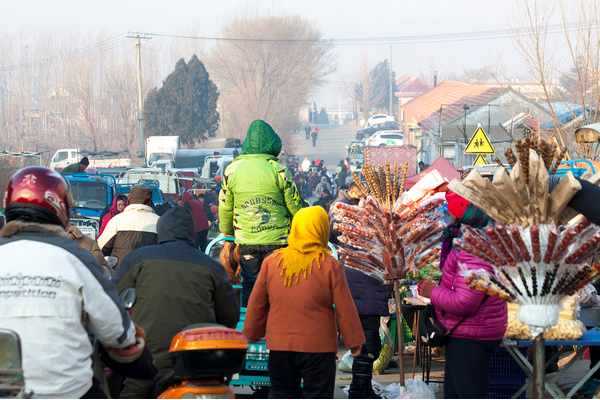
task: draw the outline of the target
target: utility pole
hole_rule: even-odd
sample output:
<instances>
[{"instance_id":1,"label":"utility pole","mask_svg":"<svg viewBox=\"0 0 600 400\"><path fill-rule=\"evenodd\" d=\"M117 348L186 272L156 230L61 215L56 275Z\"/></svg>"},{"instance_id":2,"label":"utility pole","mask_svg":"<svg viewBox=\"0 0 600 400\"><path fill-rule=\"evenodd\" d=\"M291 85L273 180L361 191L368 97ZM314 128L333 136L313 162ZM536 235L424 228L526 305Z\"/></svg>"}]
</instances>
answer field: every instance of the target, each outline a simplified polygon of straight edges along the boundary
<instances>
[{"instance_id":1,"label":"utility pole","mask_svg":"<svg viewBox=\"0 0 600 400\"><path fill-rule=\"evenodd\" d=\"M390 67L389 88L390 93L389 100L389 108L390 112L389 114L390 116L394 116L393 111L393 84L392 63L392 45L390 45L390 62L389 69Z\"/></svg>"},{"instance_id":2,"label":"utility pole","mask_svg":"<svg viewBox=\"0 0 600 400\"><path fill-rule=\"evenodd\" d=\"M138 157L144 158L144 164L145 162L145 141L143 129L143 107L142 84L141 59L141 39L151 39L151 34L135 32L127 32L127 38L136 38L137 61L138 95L138 120L140 135L140 150L138 153Z\"/></svg>"}]
</instances>

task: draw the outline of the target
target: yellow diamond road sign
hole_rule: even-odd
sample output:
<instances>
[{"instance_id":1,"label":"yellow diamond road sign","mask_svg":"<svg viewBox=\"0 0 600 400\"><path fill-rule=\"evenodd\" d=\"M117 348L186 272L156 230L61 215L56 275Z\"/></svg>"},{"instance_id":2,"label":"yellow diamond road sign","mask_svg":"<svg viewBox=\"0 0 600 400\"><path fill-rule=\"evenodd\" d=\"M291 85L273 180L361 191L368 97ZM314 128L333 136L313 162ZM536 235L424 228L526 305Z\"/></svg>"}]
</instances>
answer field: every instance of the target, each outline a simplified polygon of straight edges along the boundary
<instances>
[{"instance_id":1,"label":"yellow diamond road sign","mask_svg":"<svg viewBox=\"0 0 600 400\"><path fill-rule=\"evenodd\" d=\"M464 150L464 154L495 154L495 151L488 137L482 127L478 127Z\"/></svg>"},{"instance_id":2,"label":"yellow diamond road sign","mask_svg":"<svg viewBox=\"0 0 600 400\"><path fill-rule=\"evenodd\" d=\"M487 165L487 161L486 161L484 156L480 154L479 154L474 163L473 164L474 166L483 165Z\"/></svg>"}]
</instances>

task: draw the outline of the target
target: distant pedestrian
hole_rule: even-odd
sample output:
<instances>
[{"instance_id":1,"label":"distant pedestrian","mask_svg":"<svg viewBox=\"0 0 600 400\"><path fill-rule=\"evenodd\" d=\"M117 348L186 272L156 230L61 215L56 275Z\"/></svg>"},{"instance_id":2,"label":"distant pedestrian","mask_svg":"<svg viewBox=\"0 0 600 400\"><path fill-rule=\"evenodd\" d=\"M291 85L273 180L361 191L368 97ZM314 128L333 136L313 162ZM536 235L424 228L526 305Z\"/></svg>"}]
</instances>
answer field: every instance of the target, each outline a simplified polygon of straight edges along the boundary
<instances>
[{"instance_id":1,"label":"distant pedestrian","mask_svg":"<svg viewBox=\"0 0 600 400\"><path fill-rule=\"evenodd\" d=\"M331 192L327 189L323 189L322 194L321 192L321 197L313 203L313 206L320 206L327 211L329 210L330 206L334 199L334 198L331 194Z\"/></svg>"},{"instance_id":2,"label":"distant pedestrian","mask_svg":"<svg viewBox=\"0 0 600 400\"><path fill-rule=\"evenodd\" d=\"M316 141L318 137L319 131L319 129L317 125L316 124L314 128L313 128L311 136L312 138L313 147L316 147Z\"/></svg>"},{"instance_id":3,"label":"distant pedestrian","mask_svg":"<svg viewBox=\"0 0 600 400\"><path fill-rule=\"evenodd\" d=\"M346 160L340 160L339 165L338 164L339 171L337 174L336 179L338 187L340 187L345 184L347 175L348 169L344 161Z\"/></svg>"},{"instance_id":4,"label":"distant pedestrian","mask_svg":"<svg viewBox=\"0 0 600 400\"><path fill-rule=\"evenodd\" d=\"M310 166L311 166L311 162L307 156L306 156L301 165L301 171L305 172L309 172Z\"/></svg>"},{"instance_id":5,"label":"distant pedestrian","mask_svg":"<svg viewBox=\"0 0 600 400\"><path fill-rule=\"evenodd\" d=\"M113 200L113 202L108 211L105 215L100 217L101 224L99 232L101 236L106 226L111 219L122 212L126 206L127 200L127 196L122 194L118 194Z\"/></svg>"},{"instance_id":6,"label":"distant pedestrian","mask_svg":"<svg viewBox=\"0 0 600 400\"><path fill-rule=\"evenodd\" d=\"M309 140L310 138L310 134L312 130L309 124L308 124L305 126L306 140Z\"/></svg>"},{"instance_id":7,"label":"distant pedestrian","mask_svg":"<svg viewBox=\"0 0 600 400\"><path fill-rule=\"evenodd\" d=\"M326 190L330 193L331 193L331 185L330 185L326 176L322 176L320 181L316 186L315 190L314 191L314 196L320 199L322 196L323 191Z\"/></svg>"},{"instance_id":8,"label":"distant pedestrian","mask_svg":"<svg viewBox=\"0 0 600 400\"><path fill-rule=\"evenodd\" d=\"M204 204L200 200L196 198L189 192L184 192L178 199L178 204L183 206L187 205L188 206L193 218L195 230L195 238L196 246L203 252L205 251L207 244L207 236L210 228L210 224L205 212Z\"/></svg>"},{"instance_id":9,"label":"distant pedestrian","mask_svg":"<svg viewBox=\"0 0 600 400\"><path fill-rule=\"evenodd\" d=\"M288 166L289 158L289 156L286 150L283 150L279 157L279 162L285 166Z\"/></svg>"},{"instance_id":10,"label":"distant pedestrian","mask_svg":"<svg viewBox=\"0 0 600 400\"><path fill-rule=\"evenodd\" d=\"M87 157L83 157L80 161L81 162L70 164L61 171L61 173L85 173L86 168L89 166L89 160Z\"/></svg>"},{"instance_id":11,"label":"distant pedestrian","mask_svg":"<svg viewBox=\"0 0 600 400\"><path fill-rule=\"evenodd\" d=\"M123 211L109 220L102 234L98 239L98 244L105 255L110 255L118 257L119 263L115 269L116 269L124 257L131 251L144 246L157 244L157 236L156 225L159 217L154 211L152 199L152 192L150 187L142 185L135 185L130 190L130 195L128 199L128 204Z\"/></svg>"}]
</instances>

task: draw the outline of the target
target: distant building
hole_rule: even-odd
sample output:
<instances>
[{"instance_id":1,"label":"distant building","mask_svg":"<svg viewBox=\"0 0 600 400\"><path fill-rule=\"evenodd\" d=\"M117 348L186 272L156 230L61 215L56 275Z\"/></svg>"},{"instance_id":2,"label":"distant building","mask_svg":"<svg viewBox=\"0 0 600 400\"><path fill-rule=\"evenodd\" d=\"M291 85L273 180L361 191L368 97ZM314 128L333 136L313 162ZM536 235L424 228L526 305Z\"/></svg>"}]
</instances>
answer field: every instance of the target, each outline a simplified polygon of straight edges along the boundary
<instances>
[{"instance_id":1,"label":"distant building","mask_svg":"<svg viewBox=\"0 0 600 400\"><path fill-rule=\"evenodd\" d=\"M412 75L404 75L397 79L396 80L396 92L393 94L398 98L398 102L401 108L401 106L418 97L432 88L420 78L416 77Z\"/></svg>"},{"instance_id":2,"label":"distant building","mask_svg":"<svg viewBox=\"0 0 600 400\"><path fill-rule=\"evenodd\" d=\"M419 158L430 164L441 155L456 166L470 165L475 161L476 155L464 155L463 150L474 133L480 125L488 136L496 152L493 156L485 156L489 163L496 157L505 162L504 152L514 141L522 138L526 135L539 130L540 121L544 122L550 118L548 110L535 101L524 96L511 88L495 87L484 85L471 85L459 82L444 82L403 106L405 118L405 135L409 133L408 137L420 150Z\"/></svg>"}]
</instances>

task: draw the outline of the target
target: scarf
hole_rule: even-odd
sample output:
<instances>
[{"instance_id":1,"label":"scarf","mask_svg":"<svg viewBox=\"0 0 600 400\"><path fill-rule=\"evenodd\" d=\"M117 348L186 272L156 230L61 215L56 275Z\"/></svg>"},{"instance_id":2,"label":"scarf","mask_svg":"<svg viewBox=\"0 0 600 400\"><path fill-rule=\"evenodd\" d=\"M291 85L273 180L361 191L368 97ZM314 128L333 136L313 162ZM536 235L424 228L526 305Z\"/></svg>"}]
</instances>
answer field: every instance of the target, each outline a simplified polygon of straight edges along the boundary
<instances>
[{"instance_id":1,"label":"scarf","mask_svg":"<svg viewBox=\"0 0 600 400\"><path fill-rule=\"evenodd\" d=\"M461 236L461 232L460 228L462 224L468 225L476 229L481 229L486 226L492 220L478 208L472 204L469 204L466 208L461 217L456 219L453 223L447 226L442 233L442 246L440 254L440 259L439 268L442 270L448 255L453 247L453 239Z\"/></svg>"},{"instance_id":2,"label":"scarf","mask_svg":"<svg viewBox=\"0 0 600 400\"><path fill-rule=\"evenodd\" d=\"M127 196L121 194L116 196L113 200L113 204L111 206L109 213L111 218L119 214L120 212L119 210L118 212L117 204L119 200L125 201L124 202L125 207L127 204Z\"/></svg>"},{"instance_id":3,"label":"scarf","mask_svg":"<svg viewBox=\"0 0 600 400\"><path fill-rule=\"evenodd\" d=\"M290 234L288 238L288 246L282 249L275 251L275 256L279 258L276 267L281 266L281 276L285 276L284 285L291 286L294 275L296 276L295 283L298 283L300 275L303 274L305 279L312 273L312 264L316 259L318 268L320 268L320 258L324 259L325 254L331 254L327 247L329 235L329 220L326 212L322 207L316 206L300 209L295 215L292 221Z\"/></svg>"},{"instance_id":4,"label":"scarf","mask_svg":"<svg viewBox=\"0 0 600 400\"><path fill-rule=\"evenodd\" d=\"M113 202L110 208L108 213L102 218L99 233L100 236L103 233L104 229L109 221L115 216L119 214L120 214L117 207L117 203L120 199L124 201L125 208L127 205L127 196L122 194L118 194L113 200Z\"/></svg>"}]
</instances>

